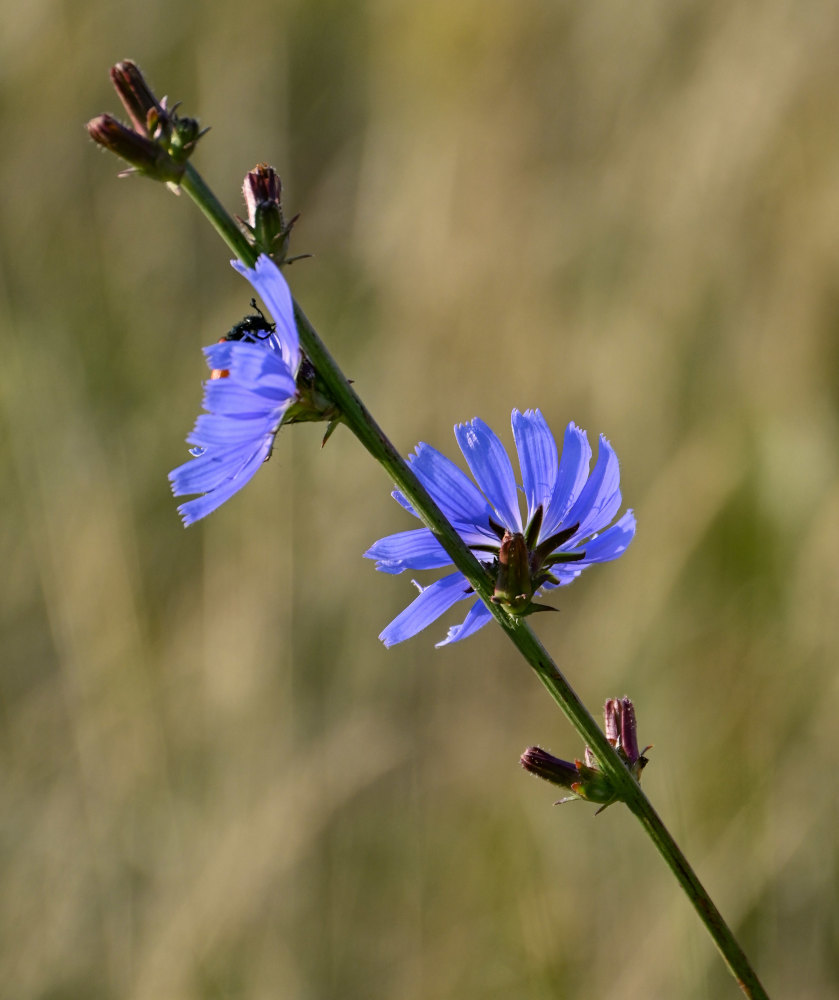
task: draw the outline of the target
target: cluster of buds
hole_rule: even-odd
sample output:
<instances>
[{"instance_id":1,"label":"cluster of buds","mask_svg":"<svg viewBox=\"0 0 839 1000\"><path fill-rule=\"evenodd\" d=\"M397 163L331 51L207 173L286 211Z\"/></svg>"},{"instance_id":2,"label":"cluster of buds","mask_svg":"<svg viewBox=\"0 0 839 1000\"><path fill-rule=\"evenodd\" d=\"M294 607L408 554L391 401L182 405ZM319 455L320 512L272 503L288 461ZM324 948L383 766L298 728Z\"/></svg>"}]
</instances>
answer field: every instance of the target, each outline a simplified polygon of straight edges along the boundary
<instances>
[{"instance_id":1,"label":"cluster of buds","mask_svg":"<svg viewBox=\"0 0 839 1000\"><path fill-rule=\"evenodd\" d=\"M556 802L560 804L577 798L601 804L595 815L620 798L610 780L601 770L595 756L589 747L585 748L583 761L577 759L573 763L559 759L539 747L530 747L521 755L521 764L527 771L574 793ZM622 759L636 781L640 781L641 773L649 761L645 754L653 747L647 746L639 753L634 706L627 696L621 699L611 698L606 701L604 708L604 729L606 738Z\"/></svg>"},{"instance_id":2,"label":"cluster of buds","mask_svg":"<svg viewBox=\"0 0 839 1000\"><path fill-rule=\"evenodd\" d=\"M205 130L201 131L195 119L179 116L176 112L177 105L169 108L165 97L158 101L135 63L124 61L114 66L110 72L111 80L131 120L133 128L123 124L108 114L98 116L87 123L88 132L95 142L119 156L131 165L126 174L136 172L176 186L183 175L187 161Z\"/></svg>"}]
</instances>

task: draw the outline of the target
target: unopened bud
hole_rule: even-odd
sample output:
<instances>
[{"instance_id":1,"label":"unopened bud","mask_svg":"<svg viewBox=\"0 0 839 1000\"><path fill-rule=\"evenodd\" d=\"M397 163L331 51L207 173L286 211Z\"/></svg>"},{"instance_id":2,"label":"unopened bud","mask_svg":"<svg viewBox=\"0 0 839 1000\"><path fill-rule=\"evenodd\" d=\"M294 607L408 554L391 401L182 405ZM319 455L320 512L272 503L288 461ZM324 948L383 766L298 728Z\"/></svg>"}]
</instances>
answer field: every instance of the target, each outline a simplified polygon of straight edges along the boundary
<instances>
[{"instance_id":1,"label":"unopened bud","mask_svg":"<svg viewBox=\"0 0 839 1000\"><path fill-rule=\"evenodd\" d=\"M572 792L571 796L559 800L559 804L578 798L606 806L615 800L615 793L610 781L601 771L578 759L571 763L555 757L539 747L530 747L521 756L521 764L525 769L541 778Z\"/></svg>"},{"instance_id":2,"label":"unopened bud","mask_svg":"<svg viewBox=\"0 0 839 1000\"><path fill-rule=\"evenodd\" d=\"M520 759L521 764L526 770L551 783L570 789L579 779L579 772L575 764L557 758L538 746L526 748Z\"/></svg>"},{"instance_id":3,"label":"unopened bud","mask_svg":"<svg viewBox=\"0 0 839 1000\"><path fill-rule=\"evenodd\" d=\"M619 700L610 698L605 702L604 709L604 733L608 741L613 747L617 747L620 742L620 729Z\"/></svg>"},{"instance_id":4,"label":"unopened bud","mask_svg":"<svg viewBox=\"0 0 839 1000\"><path fill-rule=\"evenodd\" d=\"M266 212L272 210L277 213L277 217L281 220L281 202L282 186L280 177L272 167L264 163L258 165L246 175L243 187L243 192L248 212L248 224L252 227L256 227L258 212Z\"/></svg>"},{"instance_id":5,"label":"unopened bud","mask_svg":"<svg viewBox=\"0 0 839 1000\"><path fill-rule=\"evenodd\" d=\"M110 115L104 114L91 120L86 126L91 137L95 142L122 158L138 171L165 181L178 181L183 173L183 166L174 163L165 151L153 141L125 126Z\"/></svg>"},{"instance_id":6,"label":"unopened bud","mask_svg":"<svg viewBox=\"0 0 839 1000\"><path fill-rule=\"evenodd\" d=\"M264 163L258 165L246 175L243 185L243 193L247 209L247 220L243 224L250 236L256 250L267 255L279 265L285 265L311 255L305 254L288 257L291 232L297 220L297 215L286 223L282 207L282 184L279 176L273 168Z\"/></svg>"},{"instance_id":7,"label":"unopened bud","mask_svg":"<svg viewBox=\"0 0 839 1000\"><path fill-rule=\"evenodd\" d=\"M146 82L142 73L135 63L128 59L115 65L110 71L111 80L120 98L136 129L148 137L153 133L149 120L150 112L154 111L159 117L162 113L162 107Z\"/></svg>"},{"instance_id":8,"label":"unopened bud","mask_svg":"<svg viewBox=\"0 0 839 1000\"><path fill-rule=\"evenodd\" d=\"M637 736L637 726L634 707L630 698L625 696L621 699L608 699L604 706L604 728L606 737L619 753L636 779L640 779L640 773L649 761L644 755L652 746L644 747L644 751L639 752Z\"/></svg>"},{"instance_id":9,"label":"unopened bud","mask_svg":"<svg viewBox=\"0 0 839 1000\"><path fill-rule=\"evenodd\" d=\"M637 728L634 707L630 699L625 696L619 703L619 708L621 739L621 745L630 763L638 761L640 757L637 738Z\"/></svg>"}]
</instances>

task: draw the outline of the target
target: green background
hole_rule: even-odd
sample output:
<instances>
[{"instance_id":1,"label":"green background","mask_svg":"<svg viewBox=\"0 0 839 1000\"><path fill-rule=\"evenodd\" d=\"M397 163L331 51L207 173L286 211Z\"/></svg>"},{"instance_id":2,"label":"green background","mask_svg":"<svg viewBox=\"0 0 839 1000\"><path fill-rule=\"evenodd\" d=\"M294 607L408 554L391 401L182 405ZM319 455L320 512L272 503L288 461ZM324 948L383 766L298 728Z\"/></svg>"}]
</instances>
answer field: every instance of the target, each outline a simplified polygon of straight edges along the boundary
<instances>
[{"instance_id":1,"label":"green background","mask_svg":"<svg viewBox=\"0 0 839 1000\"><path fill-rule=\"evenodd\" d=\"M643 784L740 938L772 996L821 999L839 991L837 662L839 649L839 10L832 2L466 0L200 3L6 0L1 41L0 488L0 993L11 1000L371 1000L733 997L738 993L697 919L633 819L616 806L597 818L584 803L553 808L554 789L522 773L517 757L532 742L573 758L583 747L528 669L494 627L443 651L432 648L451 620L388 652L375 636L414 594L408 578L380 575L360 555L376 537L413 526L388 495L390 484L344 428L321 451L319 426L289 428L250 487L206 521L183 530L165 476L182 461L205 375L200 352L247 312L251 291L228 266L229 253L188 202L143 179L117 179L118 163L87 140L84 121L119 106L106 73L118 58L134 57L157 88L212 128L193 161L231 211L242 212L240 180L261 159L281 171L290 213L302 211L292 250L317 255L288 272L293 291L370 408L404 453L422 438L454 456L453 424L480 414L510 443L510 409L539 406L558 435L569 420L609 437L621 460L623 493L640 526L629 553L557 594L561 614L539 616L535 628L593 711L609 696L633 696L642 744L655 743Z\"/></svg>"}]
</instances>

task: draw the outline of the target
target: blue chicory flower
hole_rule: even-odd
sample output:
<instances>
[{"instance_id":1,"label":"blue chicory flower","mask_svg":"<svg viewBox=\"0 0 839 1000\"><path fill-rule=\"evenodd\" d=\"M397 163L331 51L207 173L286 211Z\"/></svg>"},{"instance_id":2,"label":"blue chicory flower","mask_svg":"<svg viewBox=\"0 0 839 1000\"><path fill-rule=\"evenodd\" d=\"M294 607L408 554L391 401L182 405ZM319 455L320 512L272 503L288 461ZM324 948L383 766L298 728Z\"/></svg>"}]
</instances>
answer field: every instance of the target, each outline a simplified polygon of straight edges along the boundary
<instances>
[{"instance_id":1,"label":"blue chicory flower","mask_svg":"<svg viewBox=\"0 0 839 1000\"><path fill-rule=\"evenodd\" d=\"M178 509L186 527L215 510L246 484L270 455L274 440L286 412L296 397L295 377L302 361L291 293L278 267L267 256L261 255L252 269L235 260L232 266L248 279L265 304L274 322L261 331L242 332L239 339L226 338L203 349L212 376L204 384L203 408L208 412L201 414L188 438L192 459L171 472L169 478L174 496L204 494L180 505Z\"/></svg>"},{"instance_id":2,"label":"blue chicory flower","mask_svg":"<svg viewBox=\"0 0 839 1000\"><path fill-rule=\"evenodd\" d=\"M549 427L539 410L512 411L512 426L521 472L522 487L518 487L509 457L495 433L480 419L455 426L455 435L477 486L452 462L429 445L420 442L410 460L414 472L454 528L496 581L494 601L507 606L518 617L544 608L532 599L573 581L589 565L615 559L623 553L634 536L636 524L631 509L608 528L621 504L618 460L608 441L601 434L597 462L589 475L592 453L585 433L572 422L566 428L561 461ZM420 595L386 627L379 637L387 647L416 635L458 602L472 598L472 605L462 624L452 627L438 647L468 637L488 622L492 613L475 595L467 579L458 570L423 588L415 580ZM426 527L380 538L365 554L381 572L397 574L407 570L431 570L453 565L450 557ZM392 496L415 517L417 512L398 490ZM527 510L522 521L518 491L522 488Z\"/></svg>"}]
</instances>

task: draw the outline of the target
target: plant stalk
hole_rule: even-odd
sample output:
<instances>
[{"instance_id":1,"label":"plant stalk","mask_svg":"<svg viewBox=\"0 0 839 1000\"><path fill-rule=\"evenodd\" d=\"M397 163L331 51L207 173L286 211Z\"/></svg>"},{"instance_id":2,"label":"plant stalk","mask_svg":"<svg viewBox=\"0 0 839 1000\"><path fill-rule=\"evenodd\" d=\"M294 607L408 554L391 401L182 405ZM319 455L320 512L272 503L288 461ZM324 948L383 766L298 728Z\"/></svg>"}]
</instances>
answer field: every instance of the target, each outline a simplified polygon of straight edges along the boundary
<instances>
[{"instance_id":1,"label":"plant stalk","mask_svg":"<svg viewBox=\"0 0 839 1000\"><path fill-rule=\"evenodd\" d=\"M494 585L483 566L473 555L370 414L296 302L295 317L302 347L343 415L343 419L371 456L378 462L409 501L491 613L542 682L583 741L592 749L601 767L631 812L635 815L674 874L701 919L745 996L757 1000L768 1000L768 996L732 932L685 857L639 785L528 624L491 601ZM234 253L247 267L253 267L258 254L195 170L188 164L181 184Z\"/></svg>"}]
</instances>

